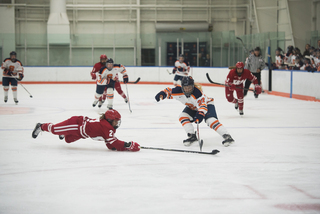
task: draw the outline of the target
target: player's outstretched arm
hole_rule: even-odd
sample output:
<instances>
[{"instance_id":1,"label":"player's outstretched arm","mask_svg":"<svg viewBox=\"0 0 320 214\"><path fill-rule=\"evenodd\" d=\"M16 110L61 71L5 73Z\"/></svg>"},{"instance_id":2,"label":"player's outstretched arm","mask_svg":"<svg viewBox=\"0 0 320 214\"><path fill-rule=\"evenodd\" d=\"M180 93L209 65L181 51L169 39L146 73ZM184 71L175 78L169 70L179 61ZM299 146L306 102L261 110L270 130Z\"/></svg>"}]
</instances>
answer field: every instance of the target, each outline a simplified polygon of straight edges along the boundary
<instances>
[{"instance_id":1,"label":"player's outstretched arm","mask_svg":"<svg viewBox=\"0 0 320 214\"><path fill-rule=\"evenodd\" d=\"M159 102L159 101L164 99L168 96L167 95L164 91L160 91L155 97L156 101Z\"/></svg>"},{"instance_id":2,"label":"player's outstretched arm","mask_svg":"<svg viewBox=\"0 0 320 214\"><path fill-rule=\"evenodd\" d=\"M106 142L106 146L111 150L120 151L133 151L133 152L141 150L140 149L140 145L137 143L132 141L128 142L121 141L119 140L114 141L116 142L110 143Z\"/></svg>"}]
</instances>

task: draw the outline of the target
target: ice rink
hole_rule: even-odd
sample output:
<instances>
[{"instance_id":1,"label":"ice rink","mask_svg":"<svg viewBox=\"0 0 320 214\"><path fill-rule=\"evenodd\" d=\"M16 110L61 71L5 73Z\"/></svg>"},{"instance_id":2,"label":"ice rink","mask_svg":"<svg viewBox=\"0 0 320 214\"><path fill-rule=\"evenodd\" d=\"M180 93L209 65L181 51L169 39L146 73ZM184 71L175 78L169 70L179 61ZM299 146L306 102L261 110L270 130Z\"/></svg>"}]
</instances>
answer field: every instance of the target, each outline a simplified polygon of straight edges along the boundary
<instances>
[{"instance_id":1,"label":"ice rink","mask_svg":"<svg viewBox=\"0 0 320 214\"><path fill-rule=\"evenodd\" d=\"M0 214L10 214L123 213L151 214L238 213L250 214L291 213L320 213L320 103L286 98L263 94L256 100L251 91L245 99L244 116L240 117L233 105L226 101L223 87L203 87L205 95L215 98L215 104L220 122L226 127L236 142L231 147L222 147L222 137L202 123L200 127L200 134L204 142L203 150L209 152L215 148L221 151L216 155L207 155L151 150L142 150L138 152L117 152L108 150L104 143L87 139L68 144L49 133L41 133L36 140L30 136L36 122L60 122L74 115L82 115L96 118L107 109L105 104L101 109L92 107L95 84L27 84L23 85L34 95L32 99L20 85L18 91L19 105L14 104L10 89L8 103L3 103L3 92L1 88L0 117ZM137 142L143 146L191 150L198 151L199 147L196 143L186 148L181 142L187 137L177 117L185 106L175 100L166 100L156 103L154 95L169 85L157 85L129 84L128 88L133 113L129 113L128 106L115 91L114 108L122 114L122 123L116 134L120 140ZM126 92L125 84L121 88Z\"/></svg>"}]
</instances>

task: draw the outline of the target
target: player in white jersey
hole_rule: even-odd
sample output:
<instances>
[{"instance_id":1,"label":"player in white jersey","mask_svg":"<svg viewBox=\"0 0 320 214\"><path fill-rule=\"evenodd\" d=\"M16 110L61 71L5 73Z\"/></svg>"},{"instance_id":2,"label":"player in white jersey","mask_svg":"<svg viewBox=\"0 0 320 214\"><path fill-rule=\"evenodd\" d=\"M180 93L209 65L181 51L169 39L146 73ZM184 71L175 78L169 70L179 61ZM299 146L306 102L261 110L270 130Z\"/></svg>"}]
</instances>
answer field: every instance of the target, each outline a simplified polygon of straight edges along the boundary
<instances>
[{"instance_id":1,"label":"player in white jersey","mask_svg":"<svg viewBox=\"0 0 320 214\"><path fill-rule=\"evenodd\" d=\"M107 96L108 102L107 106L109 110L113 108L113 103L114 91L115 83L117 76L118 73L121 73L123 76L123 81L125 84L128 83L128 76L126 72L126 70L124 66L120 64L114 64L113 58L109 58L106 62L106 66L101 68L99 72L95 73L97 74L97 84L95 96L95 101L94 99L93 106L94 106L98 103L99 99L103 94L104 89L107 87Z\"/></svg>"},{"instance_id":2,"label":"player in white jersey","mask_svg":"<svg viewBox=\"0 0 320 214\"><path fill-rule=\"evenodd\" d=\"M179 61L178 59L175 63L175 66L172 73L175 74L174 81L173 80L174 86L177 86L184 76L188 76L189 75L190 67L189 63L185 61L184 60L184 56L182 53L179 57Z\"/></svg>"},{"instance_id":3,"label":"player in white jersey","mask_svg":"<svg viewBox=\"0 0 320 214\"><path fill-rule=\"evenodd\" d=\"M196 136L192 122L201 123L204 119L208 126L222 136L225 140L221 143L225 146L229 146L234 141L223 125L219 121L216 112L214 104L214 99L206 96L202 91L201 86L194 84L194 79L190 76L182 78L181 82L181 87L180 85L173 88L167 88L160 92L154 97L158 103L162 99L175 99L179 101L186 106L182 113L180 115L179 120L187 134L188 138L182 142L186 146L190 146L194 142L198 140Z\"/></svg>"},{"instance_id":4,"label":"player in white jersey","mask_svg":"<svg viewBox=\"0 0 320 214\"><path fill-rule=\"evenodd\" d=\"M10 58L6 58L3 62L1 66L2 71L3 69L3 74L2 83L4 91L4 102L7 102L8 98L8 96L9 86L11 82L11 88L13 92L13 95L14 101L17 105L18 104L17 93L17 89L18 81L21 81L25 75L23 74L24 70L22 64L16 57L17 53L13 51L11 52L10 53Z\"/></svg>"}]
</instances>

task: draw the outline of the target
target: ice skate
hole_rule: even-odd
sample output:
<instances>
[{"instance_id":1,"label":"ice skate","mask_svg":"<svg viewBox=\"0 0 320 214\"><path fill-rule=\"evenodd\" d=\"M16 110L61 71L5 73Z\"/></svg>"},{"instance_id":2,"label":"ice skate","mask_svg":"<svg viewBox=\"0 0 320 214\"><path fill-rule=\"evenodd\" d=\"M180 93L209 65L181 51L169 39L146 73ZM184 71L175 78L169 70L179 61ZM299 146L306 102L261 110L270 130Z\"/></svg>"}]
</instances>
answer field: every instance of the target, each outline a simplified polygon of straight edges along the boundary
<instances>
[{"instance_id":1,"label":"ice skate","mask_svg":"<svg viewBox=\"0 0 320 214\"><path fill-rule=\"evenodd\" d=\"M102 104L103 106L104 101L99 101L98 107L101 108Z\"/></svg>"},{"instance_id":2,"label":"ice skate","mask_svg":"<svg viewBox=\"0 0 320 214\"><path fill-rule=\"evenodd\" d=\"M42 124L41 123L37 123L32 133L32 137L34 138L38 138L37 137L42 130L41 127Z\"/></svg>"},{"instance_id":3,"label":"ice skate","mask_svg":"<svg viewBox=\"0 0 320 214\"><path fill-rule=\"evenodd\" d=\"M17 105L19 101L18 102L17 98L14 98L14 101L16 105Z\"/></svg>"},{"instance_id":4,"label":"ice skate","mask_svg":"<svg viewBox=\"0 0 320 214\"><path fill-rule=\"evenodd\" d=\"M254 97L257 98L258 98L259 95L254 93Z\"/></svg>"},{"instance_id":5,"label":"ice skate","mask_svg":"<svg viewBox=\"0 0 320 214\"><path fill-rule=\"evenodd\" d=\"M231 144L235 142L234 141L232 137L228 134L224 134L222 137L226 140L222 141L222 144L226 147L227 147Z\"/></svg>"},{"instance_id":6,"label":"ice skate","mask_svg":"<svg viewBox=\"0 0 320 214\"><path fill-rule=\"evenodd\" d=\"M188 138L185 140L183 140L183 144L186 146L189 146L194 142L198 140L196 136L196 134L192 134L188 133Z\"/></svg>"},{"instance_id":7,"label":"ice skate","mask_svg":"<svg viewBox=\"0 0 320 214\"><path fill-rule=\"evenodd\" d=\"M239 110L239 114L241 115L245 115L244 114L243 110Z\"/></svg>"},{"instance_id":8,"label":"ice skate","mask_svg":"<svg viewBox=\"0 0 320 214\"><path fill-rule=\"evenodd\" d=\"M108 109L113 109L113 105L109 104L107 106Z\"/></svg>"},{"instance_id":9,"label":"ice skate","mask_svg":"<svg viewBox=\"0 0 320 214\"><path fill-rule=\"evenodd\" d=\"M66 137L63 135L59 135L59 139L62 140Z\"/></svg>"},{"instance_id":10,"label":"ice skate","mask_svg":"<svg viewBox=\"0 0 320 214\"><path fill-rule=\"evenodd\" d=\"M98 101L99 100L95 100L92 105L94 107L97 105Z\"/></svg>"},{"instance_id":11,"label":"ice skate","mask_svg":"<svg viewBox=\"0 0 320 214\"><path fill-rule=\"evenodd\" d=\"M128 98L126 98L128 97L124 98L125 103L128 103Z\"/></svg>"},{"instance_id":12,"label":"ice skate","mask_svg":"<svg viewBox=\"0 0 320 214\"><path fill-rule=\"evenodd\" d=\"M238 104L238 100L235 104L235 109L237 110L239 106Z\"/></svg>"},{"instance_id":13,"label":"ice skate","mask_svg":"<svg viewBox=\"0 0 320 214\"><path fill-rule=\"evenodd\" d=\"M5 96L4 98L4 102L7 102L8 100L8 96Z\"/></svg>"}]
</instances>

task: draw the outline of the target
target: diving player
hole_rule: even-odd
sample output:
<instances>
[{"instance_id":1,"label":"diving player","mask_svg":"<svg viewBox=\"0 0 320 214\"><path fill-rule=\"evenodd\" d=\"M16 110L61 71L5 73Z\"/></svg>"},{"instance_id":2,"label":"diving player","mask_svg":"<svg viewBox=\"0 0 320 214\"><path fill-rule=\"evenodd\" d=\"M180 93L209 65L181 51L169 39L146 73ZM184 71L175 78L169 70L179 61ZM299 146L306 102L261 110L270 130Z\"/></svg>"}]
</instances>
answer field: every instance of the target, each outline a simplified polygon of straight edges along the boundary
<instances>
[{"instance_id":1,"label":"diving player","mask_svg":"<svg viewBox=\"0 0 320 214\"><path fill-rule=\"evenodd\" d=\"M175 74L174 81L173 80L174 86L177 86L184 76L188 76L189 75L190 67L189 62L184 61L184 56L182 53L179 57L179 61L178 59L175 63L175 67L173 69L172 73Z\"/></svg>"},{"instance_id":2,"label":"diving player","mask_svg":"<svg viewBox=\"0 0 320 214\"><path fill-rule=\"evenodd\" d=\"M124 66L120 64L114 64L114 62L112 58L108 58L106 62L106 66L101 68L99 72L97 74L97 84L94 102L93 103L93 107L97 104L105 89L106 87L107 93L108 103L107 108L112 110L113 106L113 102L115 83L117 78L117 74L120 73L123 75L123 81L125 84L128 83L128 76L126 72L126 70Z\"/></svg>"},{"instance_id":3,"label":"diving player","mask_svg":"<svg viewBox=\"0 0 320 214\"><path fill-rule=\"evenodd\" d=\"M239 109L239 114L242 115L244 114L243 110L244 102L244 91L243 84L247 79L252 82L255 86L255 94L260 94L262 90L261 86L258 83L257 77L253 75L248 69L244 69L244 63L240 62L236 62L236 69L232 69L229 73L225 82L226 86L225 87L225 91L226 97L228 101L235 104L235 109ZM233 95L234 91L236 91L238 100L237 98L236 100Z\"/></svg>"},{"instance_id":4,"label":"diving player","mask_svg":"<svg viewBox=\"0 0 320 214\"><path fill-rule=\"evenodd\" d=\"M46 132L50 132L55 135L59 135L60 140L65 139L65 143L71 143L81 139L91 138L98 141L105 141L106 146L111 150L124 151L139 151L141 146L137 143L132 141L126 142L119 140L114 136L116 129L120 126L121 122L121 116L117 110L111 109L113 110L108 110L97 119L92 119L87 117L81 116L74 116L62 122L56 124L48 123L37 123L32 133L32 138L37 138L40 132L44 131Z\"/></svg>"},{"instance_id":5,"label":"diving player","mask_svg":"<svg viewBox=\"0 0 320 214\"><path fill-rule=\"evenodd\" d=\"M182 142L186 146L190 146L194 142L198 140L196 136L192 122L201 123L204 119L208 126L222 136L224 139L222 143L225 146L229 146L234 141L223 125L219 121L216 112L214 104L214 99L206 96L202 91L201 86L195 84L193 78L190 76L183 78L180 85L173 88L167 88L159 92L155 97L157 102L166 98L169 99L175 99L179 101L186 106L180 116L179 120L187 134L188 138Z\"/></svg>"},{"instance_id":6,"label":"diving player","mask_svg":"<svg viewBox=\"0 0 320 214\"><path fill-rule=\"evenodd\" d=\"M13 52L10 52L10 58L6 58L3 62L1 66L2 71L3 69L3 74L2 83L4 91L4 102L8 102L8 97L9 85L11 82L11 88L13 92L14 103L18 104L17 93L17 89L18 81L22 80L24 76L24 70L22 64L16 57L16 55L17 55L15 51L11 51Z\"/></svg>"}]
</instances>

